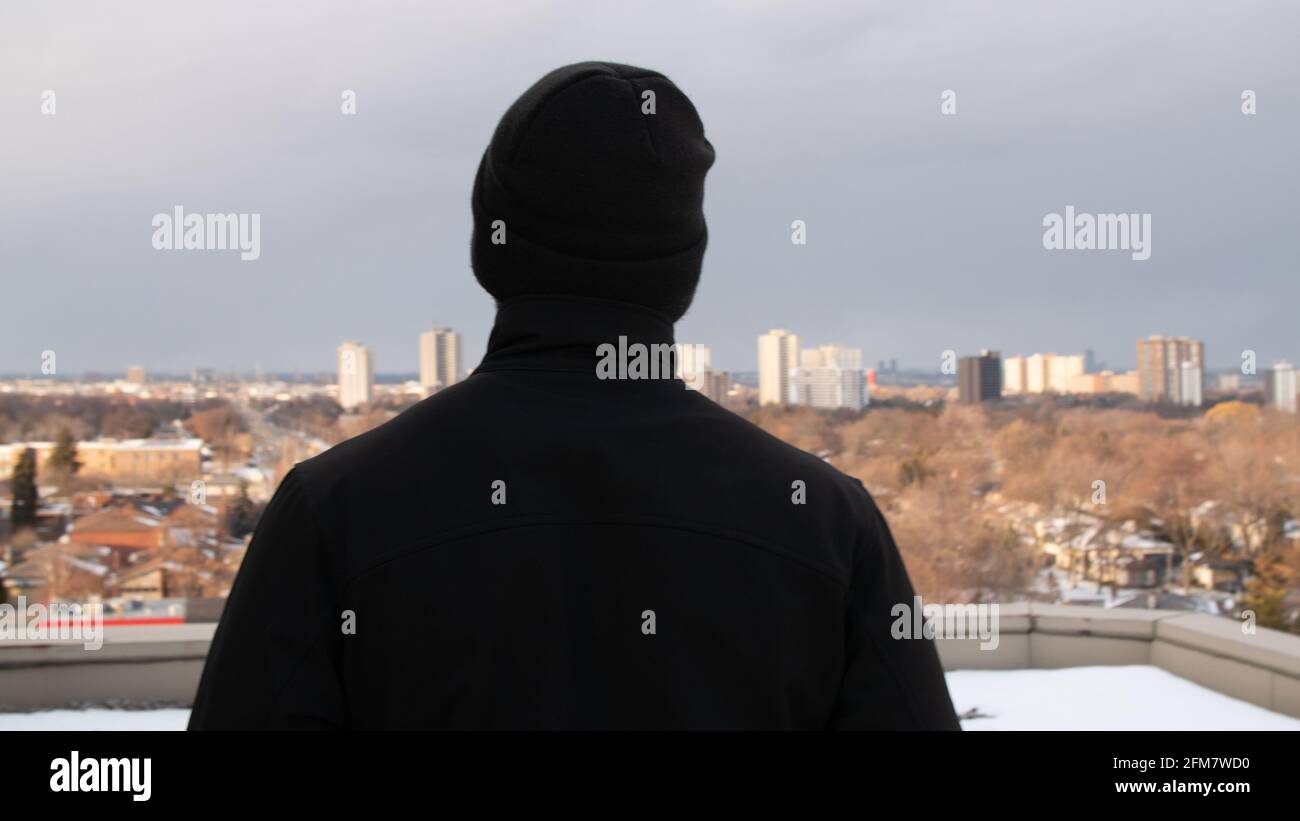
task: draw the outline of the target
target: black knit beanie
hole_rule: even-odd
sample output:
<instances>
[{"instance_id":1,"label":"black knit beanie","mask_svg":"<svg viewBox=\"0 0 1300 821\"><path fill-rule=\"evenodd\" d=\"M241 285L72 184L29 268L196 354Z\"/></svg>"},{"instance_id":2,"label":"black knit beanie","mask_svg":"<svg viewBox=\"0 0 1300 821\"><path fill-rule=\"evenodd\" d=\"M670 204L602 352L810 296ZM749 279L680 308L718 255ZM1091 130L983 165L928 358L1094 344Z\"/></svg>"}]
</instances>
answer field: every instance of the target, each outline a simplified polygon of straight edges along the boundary
<instances>
[{"instance_id":1,"label":"black knit beanie","mask_svg":"<svg viewBox=\"0 0 1300 821\"><path fill-rule=\"evenodd\" d=\"M563 294L613 299L654 308L676 321L688 310L698 281L708 236L702 208L704 178L715 157L692 102L665 76L650 70L612 63L584 62L552 71L526 91L505 113L479 165L472 198L474 223L470 262L479 283L498 301L525 294Z\"/></svg>"}]
</instances>

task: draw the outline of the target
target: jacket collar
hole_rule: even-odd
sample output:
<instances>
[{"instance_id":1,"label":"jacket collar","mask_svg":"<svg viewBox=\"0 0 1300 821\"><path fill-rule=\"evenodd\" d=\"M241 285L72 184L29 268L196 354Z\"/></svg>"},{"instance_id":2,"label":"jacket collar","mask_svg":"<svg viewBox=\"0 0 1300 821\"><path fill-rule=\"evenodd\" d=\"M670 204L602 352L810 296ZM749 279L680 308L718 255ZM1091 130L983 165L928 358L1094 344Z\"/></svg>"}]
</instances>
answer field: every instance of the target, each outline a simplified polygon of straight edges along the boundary
<instances>
[{"instance_id":1,"label":"jacket collar","mask_svg":"<svg viewBox=\"0 0 1300 821\"><path fill-rule=\"evenodd\" d=\"M598 358L597 348L606 342L619 347L621 336L627 343L674 344L674 326L668 317L652 309L627 303L591 298L555 295L529 295L509 299L499 304L486 355L475 372L509 370L543 370L594 373Z\"/></svg>"}]
</instances>

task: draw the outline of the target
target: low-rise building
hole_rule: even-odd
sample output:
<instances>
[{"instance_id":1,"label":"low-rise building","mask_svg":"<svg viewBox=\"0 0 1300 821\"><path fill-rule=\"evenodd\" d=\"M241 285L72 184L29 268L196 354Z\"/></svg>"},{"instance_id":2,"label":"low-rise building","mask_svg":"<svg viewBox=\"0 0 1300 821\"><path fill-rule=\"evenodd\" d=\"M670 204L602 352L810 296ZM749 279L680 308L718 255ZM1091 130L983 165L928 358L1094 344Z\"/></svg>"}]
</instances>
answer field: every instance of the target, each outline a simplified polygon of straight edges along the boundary
<instances>
[{"instance_id":1,"label":"low-rise building","mask_svg":"<svg viewBox=\"0 0 1300 821\"><path fill-rule=\"evenodd\" d=\"M203 441L197 438L151 438L125 440L105 439L77 442L76 454L81 466L78 475L104 479L121 483L132 482L168 483L192 481L200 476ZM30 448L35 452L38 475L43 472L56 443L46 441L0 445L0 479L9 478L24 449Z\"/></svg>"}]
</instances>

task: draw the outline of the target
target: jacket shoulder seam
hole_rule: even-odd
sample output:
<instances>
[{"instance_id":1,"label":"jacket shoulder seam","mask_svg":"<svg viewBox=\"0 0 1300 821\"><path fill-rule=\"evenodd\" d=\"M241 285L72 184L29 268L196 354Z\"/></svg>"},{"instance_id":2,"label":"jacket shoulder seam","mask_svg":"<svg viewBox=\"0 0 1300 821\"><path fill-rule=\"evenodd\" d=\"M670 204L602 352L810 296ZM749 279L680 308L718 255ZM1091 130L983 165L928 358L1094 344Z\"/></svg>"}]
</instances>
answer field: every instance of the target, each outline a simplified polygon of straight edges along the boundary
<instances>
[{"instance_id":1,"label":"jacket shoulder seam","mask_svg":"<svg viewBox=\"0 0 1300 821\"><path fill-rule=\"evenodd\" d=\"M566 514L535 514L513 517L502 521L481 523L464 527L421 540L378 557L348 574L343 586L345 590L362 577L379 569L386 565L436 547L487 533L526 527L587 525L606 526L632 525L682 530L699 534L723 538L749 546L799 565L829 579L844 591L849 589L848 575L829 564L801 554L779 544L723 527L693 521L643 515L613 515L601 517L591 517Z\"/></svg>"}]
</instances>

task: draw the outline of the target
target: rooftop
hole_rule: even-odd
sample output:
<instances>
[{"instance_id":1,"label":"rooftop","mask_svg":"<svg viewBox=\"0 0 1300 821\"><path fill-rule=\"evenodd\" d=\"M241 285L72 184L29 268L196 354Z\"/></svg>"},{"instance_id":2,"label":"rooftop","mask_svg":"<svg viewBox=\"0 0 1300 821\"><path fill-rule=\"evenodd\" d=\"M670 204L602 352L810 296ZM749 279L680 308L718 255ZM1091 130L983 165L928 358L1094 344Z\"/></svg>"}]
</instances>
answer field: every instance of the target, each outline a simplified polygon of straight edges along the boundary
<instances>
[{"instance_id":1,"label":"rooftop","mask_svg":"<svg viewBox=\"0 0 1300 821\"><path fill-rule=\"evenodd\" d=\"M942 639L937 643L963 727L970 730L1051 729L1263 729L1300 730L1300 637L1200 613L1021 603L1000 606L996 647L979 638ZM77 643L0 640L0 729L182 729L215 625L208 623L182 624L106 627L103 648L90 652ZM108 705L151 709L60 709L80 705Z\"/></svg>"}]
</instances>

